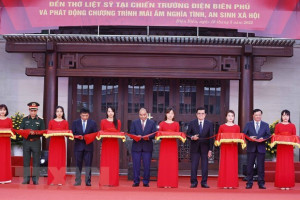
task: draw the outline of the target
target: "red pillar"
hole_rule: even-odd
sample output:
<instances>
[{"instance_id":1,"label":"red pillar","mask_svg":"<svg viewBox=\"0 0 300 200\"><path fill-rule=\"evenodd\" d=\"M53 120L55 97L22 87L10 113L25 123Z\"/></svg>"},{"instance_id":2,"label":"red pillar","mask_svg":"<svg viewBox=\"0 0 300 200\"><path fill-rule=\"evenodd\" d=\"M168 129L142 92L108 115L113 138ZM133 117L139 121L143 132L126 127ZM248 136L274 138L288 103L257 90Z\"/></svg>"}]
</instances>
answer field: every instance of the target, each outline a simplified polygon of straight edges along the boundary
<instances>
[{"instance_id":1,"label":"red pillar","mask_svg":"<svg viewBox=\"0 0 300 200\"><path fill-rule=\"evenodd\" d=\"M57 106L58 96L58 81L56 73L57 69L57 54L55 50L55 45L52 41L47 43L46 62L45 70L44 87L44 101L43 112L44 120L47 128L49 122L53 117L53 115L55 111L55 107ZM45 139L43 139L43 149L48 149L48 144L47 144Z\"/></svg>"}]
</instances>

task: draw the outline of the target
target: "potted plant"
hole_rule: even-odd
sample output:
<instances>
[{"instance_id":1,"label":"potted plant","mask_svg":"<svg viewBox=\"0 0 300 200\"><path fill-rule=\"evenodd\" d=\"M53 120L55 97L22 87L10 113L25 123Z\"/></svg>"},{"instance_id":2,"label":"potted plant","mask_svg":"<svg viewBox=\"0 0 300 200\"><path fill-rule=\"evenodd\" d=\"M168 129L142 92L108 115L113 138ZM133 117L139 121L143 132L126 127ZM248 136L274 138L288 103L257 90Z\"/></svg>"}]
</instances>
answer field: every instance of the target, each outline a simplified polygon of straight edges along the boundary
<instances>
[{"instance_id":1,"label":"potted plant","mask_svg":"<svg viewBox=\"0 0 300 200\"><path fill-rule=\"evenodd\" d=\"M271 147L271 140L269 140L265 143L266 145L266 158L267 160L271 160L272 161L276 159L277 146L276 145L273 147ZM279 120L276 121L270 125L270 131L271 135L273 135L275 131L275 127L279 122Z\"/></svg>"},{"instance_id":2,"label":"potted plant","mask_svg":"<svg viewBox=\"0 0 300 200\"><path fill-rule=\"evenodd\" d=\"M23 156L23 149L22 145L23 143L23 139L21 135L16 134L16 139L12 139L11 142L12 152L11 150L12 156ZM24 114L18 112L11 116L11 117L13 124L13 128L17 130L21 129L20 128L21 123L23 118L24 118Z\"/></svg>"}]
</instances>

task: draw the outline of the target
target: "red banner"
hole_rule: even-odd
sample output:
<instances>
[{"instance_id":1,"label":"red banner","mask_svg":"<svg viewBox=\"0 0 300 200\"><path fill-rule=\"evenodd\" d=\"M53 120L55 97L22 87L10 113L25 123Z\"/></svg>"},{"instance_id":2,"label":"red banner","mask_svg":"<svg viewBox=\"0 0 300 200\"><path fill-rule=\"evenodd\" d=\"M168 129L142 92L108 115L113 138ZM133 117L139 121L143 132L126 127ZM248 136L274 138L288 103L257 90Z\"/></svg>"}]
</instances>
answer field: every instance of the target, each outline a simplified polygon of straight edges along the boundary
<instances>
[{"instance_id":1,"label":"red banner","mask_svg":"<svg viewBox=\"0 0 300 200\"><path fill-rule=\"evenodd\" d=\"M98 140L100 140L104 138L118 138L123 140L121 141L125 142L126 139L125 134L124 132L120 132L108 131L99 131L99 133L97 137L95 138Z\"/></svg>"},{"instance_id":2,"label":"red banner","mask_svg":"<svg viewBox=\"0 0 300 200\"><path fill-rule=\"evenodd\" d=\"M248 32L254 32L258 35L280 37L300 38L299 12L300 8L299 0L233 0L229 1L223 0L176 0L172 1L160 0L117 0L113 1L103 0L40 0L0 0L0 34L27 32L36 32L45 29L54 28L60 26L90 26L113 25L148 26L173 26L204 27L237 29Z\"/></svg>"},{"instance_id":3,"label":"red banner","mask_svg":"<svg viewBox=\"0 0 300 200\"><path fill-rule=\"evenodd\" d=\"M72 141L74 137L72 131L73 130L47 130L45 134L44 132L43 136L46 138L52 137L56 137L65 136L71 138Z\"/></svg>"},{"instance_id":4,"label":"red banner","mask_svg":"<svg viewBox=\"0 0 300 200\"><path fill-rule=\"evenodd\" d=\"M292 146L296 147L300 148L300 143L299 136L295 135L280 135L274 134L271 141L271 145L270 145L272 149L276 144L290 145L294 145Z\"/></svg>"},{"instance_id":5,"label":"red banner","mask_svg":"<svg viewBox=\"0 0 300 200\"><path fill-rule=\"evenodd\" d=\"M178 139L182 141L184 143L186 140L186 134L182 132L166 131L158 131L156 134L155 138L156 140L165 139Z\"/></svg>"},{"instance_id":6,"label":"red banner","mask_svg":"<svg viewBox=\"0 0 300 200\"><path fill-rule=\"evenodd\" d=\"M243 150L246 146L245 135L244 133L219 133L216 138L215 143L214 141L215 146L219 146L223 143L241 143L242 148Z\"/></svg>"}]
</instances>

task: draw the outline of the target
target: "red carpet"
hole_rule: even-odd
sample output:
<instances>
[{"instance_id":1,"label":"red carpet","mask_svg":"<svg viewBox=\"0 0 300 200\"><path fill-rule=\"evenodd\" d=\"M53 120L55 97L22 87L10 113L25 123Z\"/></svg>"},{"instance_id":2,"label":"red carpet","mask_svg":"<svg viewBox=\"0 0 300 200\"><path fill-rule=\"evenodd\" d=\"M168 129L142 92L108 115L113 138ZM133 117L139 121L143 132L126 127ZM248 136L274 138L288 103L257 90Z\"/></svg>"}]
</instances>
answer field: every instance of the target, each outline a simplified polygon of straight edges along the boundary
<instances>
[{"instance_id":1,"label":"red carpet","mask_svg":"<svg viewBox=\"0 0 300 200\"><path fill-rule=\"evenodd\" d=\"M83 184L77 187L73 186L74 180L74 176L67 176L66 186L47 186L47 178L40 177L39 186L29 185L21 185L22 178L14 177L13 182L10 184L0 185L0 200L7 200L76 200L78 199L83 200L87 199L90 200L94 199L101 200L132 200L136 199L145 200L184 200L198 199L213 200L243 200L247 199L256 200L283 200L298 199L300 195L300 183L296 183L296 187L288 191L283 191L273 186L274 182L267 182L266 184L267 190L259 190L256 183L253 185L253 189L249 190L245 190L245 182L239 180L240 187L237 189L226 190L217 188L217 178L209 177L208 184L212 187L209 189L203 189L199 187L195 189L190 189L189 177L179 177L179 188L156 188L156 182L150 182L150 188L145 188L141 186L137 188L131 188L132 181L128 181L126 176L120 176L120 187L98 187L99 176L92 176L92 187L87 187Z\"/></svg>"}]
</instances>

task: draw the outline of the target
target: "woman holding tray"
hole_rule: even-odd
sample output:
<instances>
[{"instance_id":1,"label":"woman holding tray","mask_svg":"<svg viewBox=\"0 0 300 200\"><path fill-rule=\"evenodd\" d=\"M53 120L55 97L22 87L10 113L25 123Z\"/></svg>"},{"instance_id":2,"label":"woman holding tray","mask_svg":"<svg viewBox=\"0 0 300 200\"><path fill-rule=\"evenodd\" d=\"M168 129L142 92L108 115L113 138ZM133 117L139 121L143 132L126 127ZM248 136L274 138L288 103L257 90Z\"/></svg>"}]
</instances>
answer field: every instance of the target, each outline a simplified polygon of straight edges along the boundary
<instances>
[{"instance_id":1,"label":"woman holding tray","mask_svg":"<svg viewBox=\"0 0 300 200\"><path fill-rule=\"evenodd\" d=\"M52 136L50 139L49 149L48 168L48 184L51 185L60 185L65 184L66 176L66 150L65 137L63 136ZM48 130L69 130L69 126L68 122L65 118L64 109L62 106L57 106L56 109L54 116L54 119L53 119L49 121Z\"/></svg>"},{"instance_id":2,"label":"woman holding tray","mask_svg":"<svg viewBox=\"0 0 300 200\"><path fill-rule=\"evenodd\" d=\"M282 190L286 189L287 190L295 186L294 160L294 154L293 145L283 144L277 144L277 156L276 163L275 184L274 182L275 187L278 187L282 189ZM295 124L291 123L290 116L290 111L284 109L281 113L281 123L278 123L275 127L275 135L282 135L289 136L296 135L296 129Z\"/></svg>"},{"instance_id":3,"label":"woman holding tray","mask_svg":"<svg viewBox=\"0 0 300 200\"><path fill-rule=\"evenodd\" d=\"M233 142L229 143L223 143L221 144L221 148L219 170L218 183L218 187L221 187L225 189L229 189L236 188L239 186L238 181L238 143L234 142L235 138L232 138ZM219 129L218 133L240 133L240 128L238 125L234 124L235 115L234 111L230 110L226 113L226 118L227 122L219 127Z\"/></svg>"},{"instance_id":4,"label":"woman holding tray","mask_svg":"<svg viewBox=\"0 0 300 200\"><path fill-rule=\"evenodd\" d=\"M162 187L169 188L167 187L176 188L178 187L178 148L176 138L165 138L161 140L159 157L158 176L157 187ZM174 121L174 118L175 114L173 109L172 108L168 108L165 113L165 121L162 121L159 125L159 131L175 132L179 132L179 123Z\"/></svg>"},{"instance_id":5,"label":"woman holding tray","mask_svg":"<svg viewBox=\"0 0 300 200\"><path fill-rule=\"evenodd\" d=\"M10 137L0 137L0 182L1 184L10 183L12 179L11 162L11 141ZM7 106L3 104L1 104L0 107L0 128L13 128L12 121L11 119L7 117L9 113L8 110Z\"/></svg>"},{"instance_id":6,"label":"woman holding tray","mask_svg":"<svg viewBox=\"0 0 300 200\"><path fill-rule=\"evenodd\" d=\"M100 160L100 176L99 185L114 186L119 186L119 143L118 138L103 138L102 143L102 150ZM108 107L106 111L106 119L101 120L100 125L100 129L101 131L112 132L120 132L121 126L121 121L116 119L115 109L111 107Z\"/></svg>"}]
</instances>

